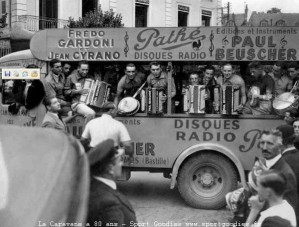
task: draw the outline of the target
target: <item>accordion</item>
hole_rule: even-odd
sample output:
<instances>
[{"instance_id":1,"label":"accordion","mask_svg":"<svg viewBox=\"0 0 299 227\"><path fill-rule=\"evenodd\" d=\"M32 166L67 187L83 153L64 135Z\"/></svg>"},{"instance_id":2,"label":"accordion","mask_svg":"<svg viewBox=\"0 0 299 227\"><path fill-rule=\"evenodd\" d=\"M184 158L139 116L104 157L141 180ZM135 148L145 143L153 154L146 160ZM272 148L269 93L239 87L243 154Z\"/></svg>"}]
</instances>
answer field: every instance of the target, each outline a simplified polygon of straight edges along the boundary
<instances>
[{"instance_id":1,"label":"accordion","mask_svg":"<svg viewBox=\"0 0 299 227\"><path fill-rule=\"evenodd\" d=\"M189 113L205 113L205 99L206 89L204 85L190 85L188 90L186 92L184 99L184 111L190 110L189 111Z\"/></svg>"},{"instance_id":2,"label":"accordion","mask_svg":"<svg viewBox=\"0 0 299 227\"><path fill-rule=\"evenodd\" d=\"M166 106L161 100L162 97L165 93L164 89L152 88L147 88L145 94L145 110L147 114L162 114L166 112Z\"/></svg>"},{"instance_id":3,"label":"accordion","mask_svg":"<svg viewBox=\"0 0 299 227\"><path fill-rule=\"evenodd\" d=\"M93 106L96 107L102 107L102 106L107 100L109 96L110 90L109 84L105 82L99 81L100 80L85 79L83 87L83 89L85 89L89 90L89 92L85 94L82 94L80 98L80 102L84 103L87 105Z\"/></svg>"},{"instance_id":4,"label":"accordion","mask_svg":"<svg viewBox=\"0 0 299 227\"><path fill-rule=\"evenodd\" d=\"M215 101L217 97L220 97L220 113L226 115L235 115L239 114L237 111L238 106L241 104L240 93L240 86L238 85L223 85L220 90L220 96L219 94L215 96L215 92L214 95L214 99Z\"/></svg>"}]
</instances>

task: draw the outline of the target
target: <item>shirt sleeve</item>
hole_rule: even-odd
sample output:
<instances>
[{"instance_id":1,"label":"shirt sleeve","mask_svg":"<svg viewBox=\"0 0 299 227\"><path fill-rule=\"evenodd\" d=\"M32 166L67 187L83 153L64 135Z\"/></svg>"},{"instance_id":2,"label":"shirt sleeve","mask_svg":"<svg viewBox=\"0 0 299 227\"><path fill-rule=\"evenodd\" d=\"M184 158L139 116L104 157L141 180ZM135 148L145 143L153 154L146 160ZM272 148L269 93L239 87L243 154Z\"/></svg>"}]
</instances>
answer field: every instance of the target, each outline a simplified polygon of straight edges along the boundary
<instances>
[{"instance_id":1,"label":"shirt sleeve","mask_svg":"<svg viewBox=\"0 0 299 227\"><path fill-rule=\"evenodd\" d=\"M124 142L132 140L131 139L131 138L128 132L126 127L121 123L119 129L120 127L120 135L119 133L120 139L119 137L120 141L120 142Z\"/></svg>"},{"instance_id":2,"label":"shirt sleeve","mask_svg":"<svg viewBox=\"0 0 299 227\"><path fill-rule=\"evenodd\" d=\"M81 137L85 139L90 139L90 136L89 123L87 123Z\"/></svg>"}]
</instances>

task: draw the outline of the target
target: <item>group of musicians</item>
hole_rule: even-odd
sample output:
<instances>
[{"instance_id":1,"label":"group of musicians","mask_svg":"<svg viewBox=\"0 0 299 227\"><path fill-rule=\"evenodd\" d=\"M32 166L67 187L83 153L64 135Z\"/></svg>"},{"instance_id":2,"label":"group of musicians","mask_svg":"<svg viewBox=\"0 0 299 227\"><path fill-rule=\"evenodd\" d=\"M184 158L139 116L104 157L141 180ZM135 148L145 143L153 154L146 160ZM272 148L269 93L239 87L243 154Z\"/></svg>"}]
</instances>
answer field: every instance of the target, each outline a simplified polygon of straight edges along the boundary
<instances>
[{"instance_id":1,"label":"group of musicians","mask_svg":"<svg viewBox=\"0 0 299 227\"><path fill-rule=\"evenodd\" d=\"M288 64L284 64L280 62L276 62L273 66L265 66L258 62L253 60L248 66L249 77L245 78L236 74L232 64L227 62L222 66L221 75L216 77L215 68L209 65L205 67L202 73L198 72L192 72L189 76L189 85L180 92L185 96L185 101L181 100L184 106L184 111L190 113L190 108L198 101L193 99L200 99L201 94L200 90L204 89L204 104L199 104L198 108L202 105L204 106L204 113L222 113L222 108L234 108L236 105L235 111L239 114L251 114L255 115L272 114L274 113L272 105L273 100L280 95L286 92L291 92L297 95L299 84L299 65L295 61ZM124 97L133 95L142 85L143 81L137 76L135 65L131 63L126 66L125 74L118 84L115 104L118 105L119 101ZM150 65L150 73L147 78L145 87L162 89L165 92L160 101L164 103L167 102L167 72L162 71L161 64L153 61ZM172 101L177 93L173 77L171 79L171 95ZM226 103L231 102L228 106L219 108L219 105L224 102L224 98ZM225 95L230 97L224 97Z\"/></svg>"},{"instance_id":2,"label":"group of musicians","mask_svg":"<svg viewBox=\"0 0 299 227\"><path fill-rule=\"evenodd\" d=\"M145 73L141 73L133 63L127 64L124 71L125 75L122 76L118 82L116 92L112 98L117 107L124 97L133 97L139 101L143 107L140 111L149 111L148 105L150 104L153 111L156 107L153 105L161 105L161 110L156 113L167 113L166 105L169 95L171 99L172 112L179 112L178 104L182 106L185 113L230 114L251 114L255 115L274 114L272 103L275 98L286 92L291 92L298 96L299 88L299 65L295 62L284 64L277 62L271 66L266 66L256 61L252 61L248 66L248 75L244 76L238 75L234 67L231 63L224 63L221 68L220 74L216 72L215 67L211 65L207 65L202 71L196 71L189 73L188 85L184 88L176 89L174 76L168 77L168 72L175 71L169 66L164 69L160 62L151 62L149 66L150 74L146 77ZM80 97L89 91L84 89L84 82L86 78L93 78L88 75L89 65L87 62L80 62L77 70L69 75L63 86L64 92L71 102L71 109L86 116L88 122L96 113L86 105L80 103ZM53 77L55 73L54 69L57 65L61 69L61 63L59 60L51 65L53 73L50 77L54 82L60 80ZM168 92L168 83L171 83L170 89ZM178 100L179 95L182 95L182 99Z\"/></svg>"}]
</instances>

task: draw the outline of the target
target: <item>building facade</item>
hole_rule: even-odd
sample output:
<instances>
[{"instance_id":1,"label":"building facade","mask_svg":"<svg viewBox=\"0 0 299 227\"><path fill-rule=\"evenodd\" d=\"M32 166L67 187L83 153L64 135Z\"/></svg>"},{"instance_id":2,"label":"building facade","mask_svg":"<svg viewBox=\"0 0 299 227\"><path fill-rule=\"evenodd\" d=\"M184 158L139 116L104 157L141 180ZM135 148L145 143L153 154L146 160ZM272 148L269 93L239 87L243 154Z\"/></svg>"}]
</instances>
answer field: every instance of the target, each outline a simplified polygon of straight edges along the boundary
<instances>
[{"instance_id":1,"label":"building facade","mask_svg":"<svg viewBox=\"0 0 299 227\"><path fill-rule=\"evenodd\" d=\"M221 15L222 0L147 0L99 0L99 3L104 11L111 9L123 16L123 22L126 27L167 27L190 26L217 26Z\"/></svg>"},{"instance_id":2,"label":"building facade","mask_svg":"<svg viewBox=\"0 0 299 227\"><path fill-rule=\"evenodd\" d=\"M108 11L112 9L115 13L121 14L123 19L124 27L167 27L190 26L214 26L221 25L221 19L220 21L222 0L0 0L0 16L7 17L0 30L0 57L11 52L17 50L11 50L11 46L12 40L16 39L20 40L30 38L38 30L53 28L64 28L68 23L68 19L71 17L77 20L91 10L101 7L103 11Z\"/></svg>"}]
</instances>

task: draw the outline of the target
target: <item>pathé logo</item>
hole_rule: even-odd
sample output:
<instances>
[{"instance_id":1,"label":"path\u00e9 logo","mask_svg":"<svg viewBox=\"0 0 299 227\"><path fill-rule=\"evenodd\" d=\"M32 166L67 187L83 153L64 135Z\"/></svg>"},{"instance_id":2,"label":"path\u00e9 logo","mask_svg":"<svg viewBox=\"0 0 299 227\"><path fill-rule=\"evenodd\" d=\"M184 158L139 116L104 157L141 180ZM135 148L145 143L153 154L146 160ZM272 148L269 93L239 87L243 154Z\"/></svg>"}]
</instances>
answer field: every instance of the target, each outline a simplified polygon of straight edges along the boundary
<instances>
[{"instance_id":1,"label":"path\u00e9 logo","mask_svg":"<svg viewBox=\"0 0 299 227\"><path fill-rule=\"evenodd\" d=\"M134 49L139 51L143 50L149 46L149 45L153 45L154 47L165 46L167 47L162 47L163 50L172 50L186 45L191 44L194 50L199 50L202 46L202 41L207 37L204 35L200 35L201 32L199 27L195 29L190 32L186 32L187 28L182 28L177 32L176 30L172 30L169 34L165 35L161 35L160 30L155 28L148 28L143 30L137 35L137 41L140 43L135 44Z\"/></svg>"}]
</instances>

